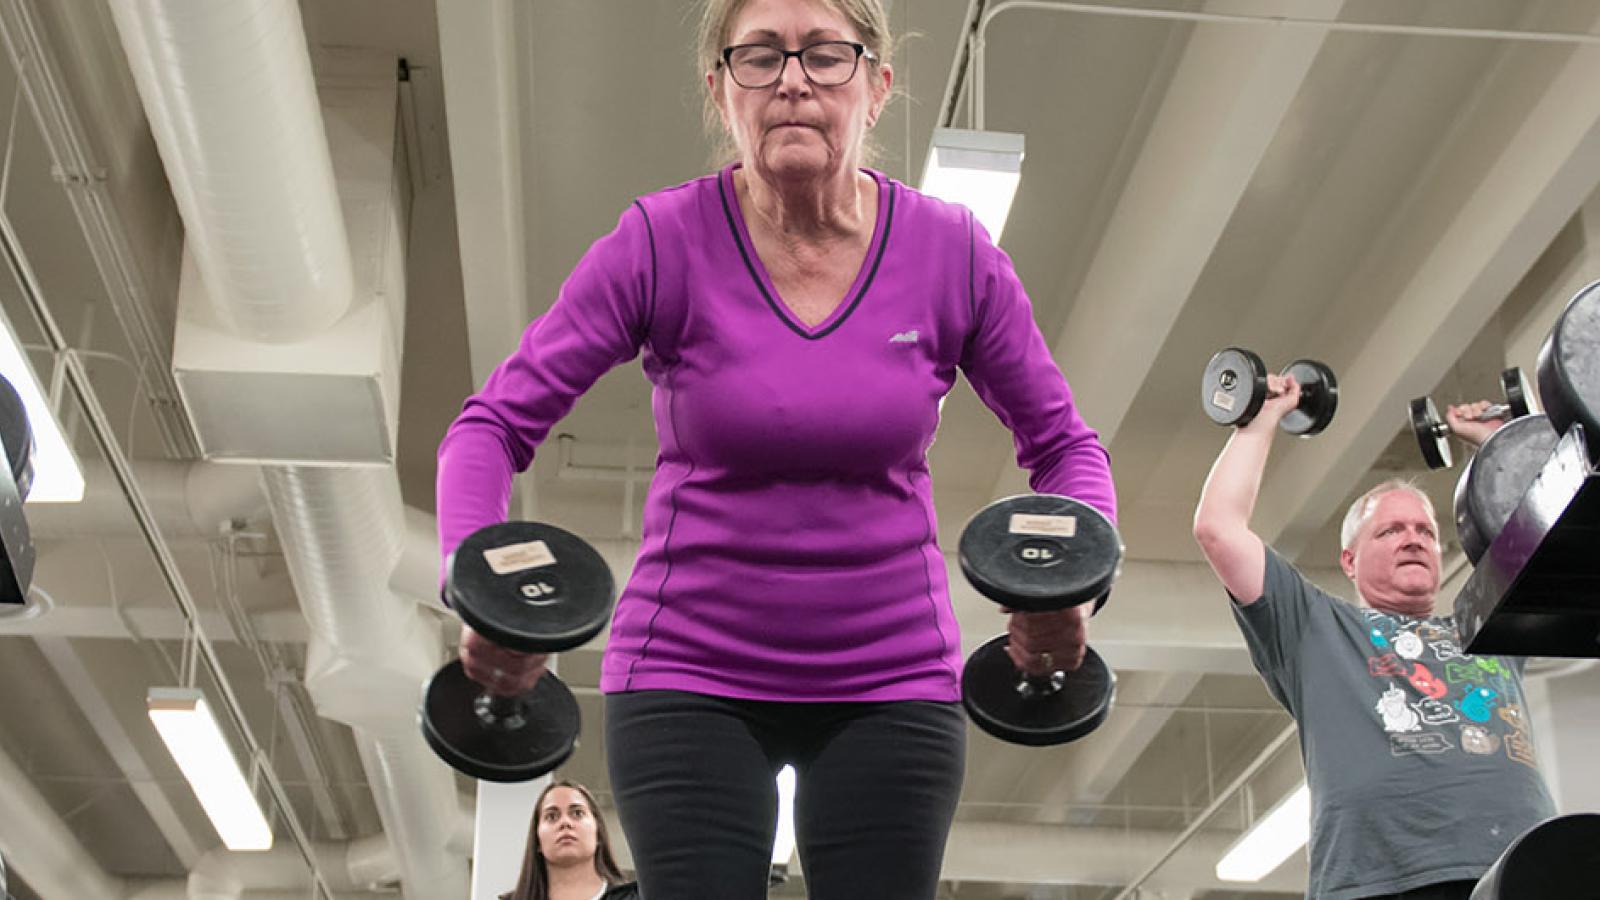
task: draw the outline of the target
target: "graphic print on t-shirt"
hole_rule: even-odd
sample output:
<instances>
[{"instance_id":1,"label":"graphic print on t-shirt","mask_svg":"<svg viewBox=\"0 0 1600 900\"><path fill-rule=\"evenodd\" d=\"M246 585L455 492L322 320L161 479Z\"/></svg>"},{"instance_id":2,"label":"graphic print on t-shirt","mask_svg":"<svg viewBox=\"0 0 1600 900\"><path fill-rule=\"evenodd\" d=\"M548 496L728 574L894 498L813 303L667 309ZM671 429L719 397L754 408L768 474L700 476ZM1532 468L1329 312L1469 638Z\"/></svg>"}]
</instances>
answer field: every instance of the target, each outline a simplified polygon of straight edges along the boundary
<instances>
[{"instance_id":1,"label":"graphic print on t-shirt","mask_svg":"<svg viewBox=\"0 0 1600 900\"><path fill-rule=\"evenodd\" d=\"M1377 709L1383 720L1385 730L1392 733L1417 731L1421 729L1421 717L1408 706L1404 691L1392 685L1380 698L1377 704Z\"/></svg>"},{"instance_id":2,"label":"graphic print on t-shirt","mask_svg":"<svg viewBox=\"0 0 1600 900\"><path fill-rule=\"evenodd\" d=\"M1405 620L1368 608L1361 610L1368 626L1368 639L1373 649L1368 658L1368 669L1374 680L1375 695L1372 707L1376 723L1388 734L1392 756L1462 752L1486 757L1504 752L1509 759L1531 766L1537 766L1525 712L1514 702L1514 676L1509 666L1496 657L1474 657L1463 653L1452 630L1429 621Z\"/></svg>"},{"instance_id":3,"label":"graphic print on t-shirt","mask_svg":"<svg viewBox=\"0 0 1600 900\"><path fill-rule=\"evenodd\" d=\"M1408 677L1411 684L1418 692L1436 700L1445 697L1449 691L1448 685L1434 676L1432 672L1424 665L1420 663L1415 663Z\"/></svg>"},{"instance_id":4,"label":"graphic print on t-shirt","mask_svg":"<svg viewBox=\"0 0 1600 900\"><path fill-rule=\"evenodd\" d=\"M1457 722L1461 720L1457 710L1435 698L1430 697L1412 704L1425 724L1432 725L1439 725Z\"/></svg>"},{"instance_id":5,"label":"graphic print on t-shirt","mask_svg":"<svg viewBox=\"0 0 1600 900\"><path fill-rule=\"evenodd\" d=\"M1458 707L1467 718L1479 723L1489 722L1495 705L1499 699L1499 694L1492 689L1468 683L1466 692L1457 703Z\"/></svg>"},{"instance_id":6,"label":"graphic print on t-shirt","mask_svg":"<svg viewBox=\"0 0 1600 900\"><path fill-rule=\"evenodd\" d=\"M1462 749L1469 753L1481 755L1492 755L1498 751L1499 739L1479 726L1469 725L1461 728L1462 742Z\"/></svg>"},{"instance_id":7,"label":"graphic print on t-shirt","mask_svg":"<svg viewBox=\"0 0 1600 900\"><path fill-rule=\"evenodd\" d=\"M1408 660L1417 660L1422 654L1424 646L1422 639L1417 635L1411 632L1400 632L1393 641L1393 646L1396 653L1401 657Z\"/></svg>"},{"instance_id":8,"label":"graphic print on t-shirt","mask_svg":"<svg viewBox=\"0 0 1600 900\"><path fill-rule=\"evenodd\" d=\"M1460 658L1461 654L1454 644L1447 641L1436 641L1429 644L1430 647L1434 652L1436 660L1444 662Z\"/></svg>"}]
</instances>

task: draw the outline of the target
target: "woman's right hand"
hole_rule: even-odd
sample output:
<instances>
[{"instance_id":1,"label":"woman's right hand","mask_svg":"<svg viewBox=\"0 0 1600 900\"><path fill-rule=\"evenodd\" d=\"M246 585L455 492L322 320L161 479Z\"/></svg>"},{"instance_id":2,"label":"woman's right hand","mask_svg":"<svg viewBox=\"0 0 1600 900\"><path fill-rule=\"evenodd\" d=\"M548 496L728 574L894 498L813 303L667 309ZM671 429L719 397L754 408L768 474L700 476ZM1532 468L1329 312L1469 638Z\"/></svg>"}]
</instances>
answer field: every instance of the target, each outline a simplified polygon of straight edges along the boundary
<instances>
[{"instance_id":1,"label":"woman's right hand","mask_svg":"<svg viewBox=\"0 0 1600 900\"><path fill-rule=\"evenodd\" d=\"M459 645L459 655L467 676L493 693L501 695L515 695L531 690L545 671L547 654L522 653L501 647L479 634L463 623Z\"/></svg>"}]
</instances>

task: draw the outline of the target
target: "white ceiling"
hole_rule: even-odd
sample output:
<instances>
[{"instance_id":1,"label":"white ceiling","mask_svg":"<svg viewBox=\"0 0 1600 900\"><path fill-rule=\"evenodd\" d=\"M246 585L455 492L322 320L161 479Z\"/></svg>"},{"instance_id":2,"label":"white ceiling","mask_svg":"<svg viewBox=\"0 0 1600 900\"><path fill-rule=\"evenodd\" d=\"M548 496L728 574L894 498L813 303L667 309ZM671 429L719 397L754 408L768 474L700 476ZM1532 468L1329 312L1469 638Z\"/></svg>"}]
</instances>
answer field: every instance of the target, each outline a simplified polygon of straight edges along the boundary
<instances>
[{"instance_id":1,"label":"white ceiling","mask_svg":"<svg viewBox=\"0 0 1600 900\"><path fill-rule=\"evenodd\" d=\"M1567 296L1600 273L1600 50L1592 43L1346 30L1354 24L1600 35L1600 8L1589 0L1142 1L1116 4L1141 10L1247 17L1293 15L1338 27L1166 18L1012 7L986 30L985 127L1027 135L1022 186L1003 240L1033 298L1036 317L1087 417L1111 446L1130 562L1091 640L1119 670L1118 707L1100 733L1073 746L1031 751L973 735L946 896L1109 899L1252 763L1288 723L1251 672L1223 599L1188 536L1200 483L1226 435L1198 412L1195 381L1211 352L1230 343L1256 348L1274 368L1303 355L1327 360L1342 383L1334 426L1313 441L1281 441L1262 489L1257 527L1336 591L1335 530L1345 502L1378 477L1415 474L1447 510L1454 473L1427 473L1402 425L1406 399L1486 396L1502 366L1532 367L1539 342ZM462 398L549 303L572 265L636 195L700 175L712 165L690 45L696 10L689 0L301 0L310 44L382 50L410 63L401 109L414 157L398 470L407 504L431 511L433 448ZM183 649L179 609L72 399L64 413L92 479L83 509L29 509L42 554L37 580L57 606L33 621L0 621L0 747L118 889L180 877L218 842L143 718L143 691L175 680ZM189 444L167 385L180 228L106 8L26 0L106 176L103 189L142 265L138 291L110 285L73 210L85 191L52 176L53 157L29 106L13 117L15 71L0 65L0 113L17 128L3 208L69 345L86 350L95 391L148 493L168 499ZM242 527L230 542L177 499L158 510L181 572L223 654L226 675L300 823L315 840L346 841L382 831L349 727L318 717L303 685L307 628L252 472L235 467L202 493ZM946 98L963 32L997 0L893 0L898 98L876 128L882 170L914 185L933 127L969 125L965 103ZM945 547L968 515L990 499L1022 488L1006 433L963 384L948 400L931 461ZM606 376L563 423L577 467L649 466L654 450L646 385L636 366ZM556 452L542 452L520 488L541 514L625 554L643 497L620 481L563 477ZM1298 780L1298 758L1279 752L1150 883L1169 897L1232 898L1206 878L1205 857ZM586 722L599 722L596 648L565 655L562 676L580 689ZM1001 626L992 607L963 587L954 598L969 649ZM602 741L593 726L565 773L607 792ZM0 278L0 306L27 343L44 343L12 281ZM1121 849L1114 878L1070 850L1100 841ZM1290 862L1257 897L1297 896L1305 864ZM19 900L37 897L25 859L9 859ZM1563 772L1563 789L1600 801L1594 782ZM441 617L441 660L451 633Z\"/></svg>"}]
</instances>

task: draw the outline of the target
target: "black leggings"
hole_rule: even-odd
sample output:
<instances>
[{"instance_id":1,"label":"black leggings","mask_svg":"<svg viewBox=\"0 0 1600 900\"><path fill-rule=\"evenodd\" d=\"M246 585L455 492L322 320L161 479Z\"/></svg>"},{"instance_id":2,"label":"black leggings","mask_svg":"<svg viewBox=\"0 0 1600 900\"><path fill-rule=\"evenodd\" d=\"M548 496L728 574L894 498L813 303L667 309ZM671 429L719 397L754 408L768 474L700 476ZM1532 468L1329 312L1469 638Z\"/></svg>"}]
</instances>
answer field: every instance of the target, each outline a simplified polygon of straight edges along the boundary
<instances>
[{"instance_id":1,"label":"black leggings","mask_svg":"<svg viewBox=\"0 0 1600 900\"><path fill-rule=\"evenodd\" d=\"M960 793L964 770L966 725L959 704L912 701L876 703L785 703L737 700L670 690L607 695L605 737L612 789L645 900L758 900L766 897L777 806L775 773L787 762L798 772L794 828L810 900L931 900L935 896L945 844Z\"/></svg>"}]
</instances>

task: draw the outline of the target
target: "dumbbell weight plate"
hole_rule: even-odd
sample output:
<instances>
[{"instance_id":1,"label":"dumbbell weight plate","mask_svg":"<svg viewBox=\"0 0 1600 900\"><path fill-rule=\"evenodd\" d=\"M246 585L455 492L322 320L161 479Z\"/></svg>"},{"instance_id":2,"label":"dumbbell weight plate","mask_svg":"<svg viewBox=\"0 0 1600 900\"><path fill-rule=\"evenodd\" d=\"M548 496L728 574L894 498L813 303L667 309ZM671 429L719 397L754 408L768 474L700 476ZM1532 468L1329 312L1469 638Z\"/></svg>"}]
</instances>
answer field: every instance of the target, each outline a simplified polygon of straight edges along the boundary
<instances>
[{"instance_id":1,"label":"dumbbell weight plate","mask_svg":"<svg viewBox=\"0 0 1600 900\"><path fill-rule=\"evenodd\" d=\"M614 584L609 568L596 550L583 540L560 528L542 523L507 522L489 526L474 532L459 545L447 564L446 598L468 626L499 646L522 652L556 652L579 646L597 635L608 621L614 597Z\"/></svg>"},{"instance_id":2,"label":"dumbbell weight plate","mask_svg":"<svg viewBox=\"0 0 1600 900\"><path fill-rule=\"evenodd\" d=\"M1261 358L1253 352L1242 348L1230 347L1216 353L1207 364L1202 378L1201 397L1202 407L1212 421L1220 425L1231 426L1248 424L1259 411L1267 396L1267 370Z\"/></svg>"},{"instance_id":3,"label":"dumbbell weight plate","mask_svg":"<svg viewBox=\"0 0 1600 900\"><path fill-rule=\"evenodd\" d=\"M23 402L13 386L4 378L0 376L0 440L3 444L20 497L27 498L33 474L33 461L34 439Z\"/></svg>"},{"instance_id":4,"label":"dumbbell weight plate","mask_svg":"<svg viewBox=\"0 0 1600 900\"><path fill-rule=\"evenodd\" d=\"M1006 652L1007 636L1000 635L985 643L968 658L962 676L962 701L972 721L989 734L1004 741L1029 746L1044 746L1070 742L1090 734L1107 718L1114 700L1115 676L1093 648L1086 648L1083 664L1076 670L1063 674L1059 690L1028 693L1018 689L1021 676Z\"/></svg>"},{"instance_id":5,"label":"dumbbell weight plate","mask_svg":"<svg viewBox=\"0 0 1600 900\"><path fill-rule=\"evenodd\" d=\"M1576 813L1548 819L1532 827L1514 840L1474 887L1469 900L1525 900L1529 898L1580 898L1596 896L1593 848L1600 844L1600 813Z\"/></svg>"},{"instance_id":6,"label":"dumbbell weight plate","mask_svg":"<svg viewBox=\"0 0 1600 900\"><path fill-rule=\"evenodd\" d=\"M1559 437L1545 415L1534 413L1515 418L1491 434L1466 465L1457 483L1454 496L1454 512L1459 539L1470 562L1476 564L1511 516L1544 465L1554 452Z\"/></svg>"},{"instance_id":7,"label":"dumbbell weight plate","mask_svg":"<svg viewBox=\"0 0 1600 900\"><path fill-rule=\"evenodd\" d=\"M1453 465L1452 452L1446 436L1444 425L1431 398L1422 397L1410 400L1409 411L1410 425L1424 459L1430 469L1446 469Z\"/></svg>"},{"instance_id":8,"label":"dumbbell weight plate","mask_svg":"<svg viewBox=\"0 0 1600 900\"><path fill-rule=\"evenodd\" d=\"M1538 355L1537 380L1540 395L1553 427L1562 435L1575 423L1583 424L1591 453L1600 453L1600 280L1581 289L1569 302L1544 342Z\"/></svg>"},{"instance_id":9,"label":"dumbbell weight plate","mask_svg":"<svg viewBox=\"0 0 1600 900\"><path fill-rule=\"evenodd\" d=\"M1500 375L1501 386L1512 418L1518 418L1540 412L1534 397L1532 387L1521 367L1512 367L1504 370Z\"/></svg>"},{"instance_id":10,"label":"dumbbell weight plate","mask_svg":"<svg viewBox=\"0 0 1600 900\"><path fill-rule=\"evenodd\" d=\"M1300 386L1301 394L1298 406L1283 417L1279 427L1287 433L1307 437L1319 434L1330 424L1337 410L1338 394L1337 381L1331 368L1319 361L1300 359L1291 363L1280 374L1293 377Z\"/></svg>"},{"instance_id":11,"label":"dumbbell weight plate","mask_svg":"<svg viewBox=\"0 0 1600 900\"><path fill-rule=\"evenodd\" d=\"M1122 549L1116 528L1103 513L1079 501L1051 494L1016 495L989 504L977 513L964 527L959 542L959 561L965 577L983 596L1017 611L1051 611L1107 596L1121 563Z\"/></svg>"},{"instance_id":12,"label":"dumbbell weight plate","mask_svg":"<svg viewBox=\"0 0 1600 900\"><path fill-rule=\"evenodd\" d=\"M438 670L425 689L421 725L426 740L435 753L460 772L481 780L499 782L525 782L557 769L574 751L581 728L579 708L572 691L552 673L543 674L532 690L513 699L518 713L513 720L486 720L480 713L485 688L468 678L459 659Z\"/></svg>"}]
</instances>

